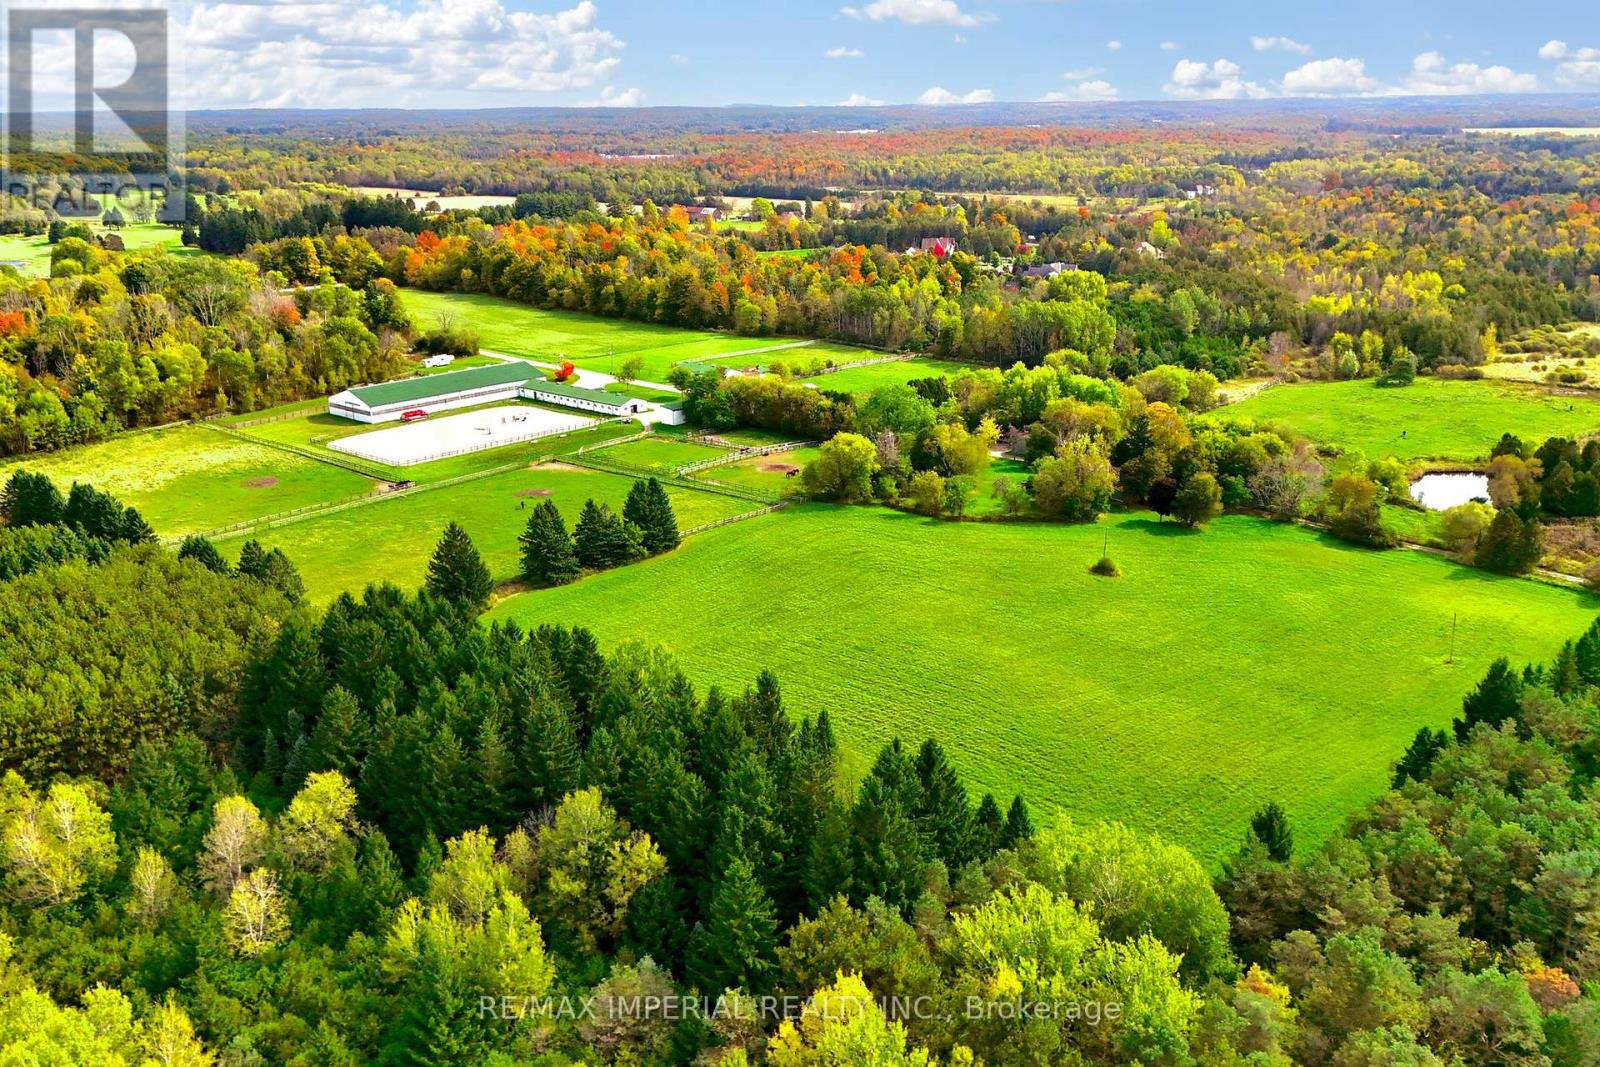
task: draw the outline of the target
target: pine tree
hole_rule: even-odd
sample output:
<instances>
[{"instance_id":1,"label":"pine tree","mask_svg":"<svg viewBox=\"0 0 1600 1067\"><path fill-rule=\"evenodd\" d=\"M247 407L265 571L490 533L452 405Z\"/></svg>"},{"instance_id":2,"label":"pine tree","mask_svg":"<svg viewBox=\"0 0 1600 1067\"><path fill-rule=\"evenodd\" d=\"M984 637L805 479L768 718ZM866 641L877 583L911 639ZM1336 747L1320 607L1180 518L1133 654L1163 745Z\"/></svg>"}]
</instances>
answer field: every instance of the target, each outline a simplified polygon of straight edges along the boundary
<instances>
[{"instance_id":1,"label":"pine tree","mask_svg":"<svg viewBox=\"0 0 1600 1067\"><path fill-rule=\"evenodd\" d=\"M578 577L580 570L572 538L559 512L551 502L545 501L535 507L519 539L521 547L522 573L526 581L539 586L555 586L569 583Z\"/></svg>"},{"instance_id":2,"label":"pine tree","mask_svg":"<svg viewBox=\"0 0 1600 1067\"><path fill-rule=\"evenodd\" d=\"M48 476L19 469L8 479L4 491L0 495L0 516L8 525L16 527L57 524L63 521L65 502L58 488Z\"/></svg>"},{"instance_id":3,"label":"pine tree","mask_svg":"<svg viewBox=\"0 0 1600 1067\"><path fill-rule=\"evenodd\" d=\"M178 554L179 559L192 560L214 572L225 575L231 573L232 569L210 541L200 535L191 535L182 542Z\"/></svg>"},{"instance_id":4,"label":"pine tree","mask_svg":"<svg viewBox=\"0 0 1600 1067\"><path fill-rule=\"evenodd\" d=\"M135 508L129 506L123 512L117 535L119 539L131 544L141 544L152 543L157 540L156 532Z\"/></svg>"},{"instance_id":5,"label":"pine tree","mask_svg":"<svg viewBox=\"0 0 1600 1067\"><path fill-rule=\"evenodd\" d=\"M1575 656L1579 678L1585 685L1600 686L1600 619L1596 621L1575 644Z\"/></svg>"},{"instance_id":6,"label":"pine tree","mask_svg":"<svg viewBox=\"0 0 1600 1067\"><path fill-rule=\"evenodd\" d=\"M574 531L575 549L578 561L584 568L604 569L632 562L642 554L643 548L638 529L617 517L606 504L597 504L591 499L585 503Z\"/></svg>"},{"instance_id":7,"label":"pine tree","mask_svg":"<svg viewBox=\"0 0 1600 1067\"><path fill-rule=\"evenodd\" d=\"M1293 833L1286 814L1277 801L1272 801L1257 811L1250 822L1250 834L1265 847L1270 858L1276 863L1288 863L1293 854Z\"/></svg>"},{"instance_id":8,"label":"pine tree","mask_svg":"<svg viewBox=\"0 0 1600 1067\"><path fill-rule=\"evenodd\" d=\"M530 713L519 755L519 804L528 811L553 805L579 785L583 775L583 758L571 717L561 708L540 702Z\"/></svg>"},{"instance_id":9,"label":"pine tree","mask_svg":"<svg viewBox=\"0 0 1600 1067\"><path fill-rule=\"evenodd\" d=\"M862 782L849 821L851 901L861 907L874 895L895 908L909 908L921 891L925 871L924 844L916 825L894 789L876 770Z\"/></svg>"},{"instance_id":10,"label":"pine tree","mask_svg":"<svg viewBox=\"0 0 1600 1067\"><path fill-rule=\"evenodd\" d=\"M1511 508L1501 508L1478 546L1475 563L1482 568L1503 574L1514 575L1528 574L1536 567L1543 551L1542 530L1536 520L1530 519L1526 521Z\"/></svg>"},{"instance_id":11,"label":"pine tree","mask_svg":"<svg viewBox=\"0 0 1600 1067\"><path fill-rule=\"evenodd\" d=\"M493 589L492 575L465 530L453 520L447 526L429 563L425 588L433 596L473 613L483 610Z\"/></svg>"},{"instance_id":12,"label":"pine tree","mask_svg":"<svg viewBox=\"0 0 1600 1067\"><path fill-rule=\"evenodd\" d=\"M1000 837L1000 847L1004 849L1015 849L1023 842L1033 837L1035 830L1023 798L1019 795L1015 796L1007 814L1007 818Z\"/></svg>"},{"instance_id":13,"label":"pine tree","mask_svg":"<svg viewBox=\"0 0 1600 1067\"><path fill-rule=\"evenodd\" d=\"M267 569L267 553L257 540L251 539L242 546L237 567L238 574L259 580L265 580Z\"/></svg>"},{"instance_id":14,"label":"pine tree","mask_svg":"<svg viewBox=\"0 0 1600 1067\"><path fill-rule=\"evenodd\" d=\"M671 550L677 546L680 538L675 514L665 489L654 476L642 481L636 481L631 488L623 509L623 518L641 530L641 541L646 551L652 555Z\"/></svg>"},{"instance_id":15,"label":"pine tree","mask_svg":"<svg viewBox=\"0 0 1600 1067\"><path fill-rule=\"evenodd\" d=\"M313 752L313 770L335 770L351 775L359 765L362 746L360 737L363 725L361 709L354 696L341 686L336 685L325 696L317 722L312 732Z\"/></svg>"},{"instance_id":16,"label":"pine tree","mask_svg":"<svg viewBox=\"0 0 1600 1067\"><path fill-rule=\"evenodd\" d=\"M772 903L755 877L750 864L742 859L734 862L719 880L704 925L699 931L692 953L691 976L696 986L703 991L737 988L759 995L771 989L776 969L777 924Z\"/></svg>"},{"instance_id":17,"label":"pine tree","mask_svg":"<svg viewBox=\"0 0 1600 1067\"><path fill-rule=\"evenodd\" d=\"M985 860L994 854L1000 847L1000 841L1004 823L1004 818L993 795L985 793L974 815L974 846L975 858Z\"/></svg>"},{"instance_id":18,"label":"pine tree","mask_svg":"<svg viewBox=\"0 0 1600 1067\"><path fill-rule=\"evenodd\" d=\"M647 956L674 973L681 974L690 931L685 922L688 906L670 873L664 873L652 879L635 894L627 909L625 943L639 957Z\"/></svg>"},{"instance_id":19,"label":"pine tree","mask_svg":"<svg viewBox=\"0 0 1600 1067\"><path fill-rule=\"evenodd\" d=\"M1449 738L1443 730L1435 731L1423 726L1418 732L1403 756L1396 765L1391 787L1398 789L1407 781L1425 782L1430 775L1436 758L1449 744Z\"/></svg>"},{"instance_id":20,"label":"pine tree","mask_svg":"<svg viewBox=\"0 0 1600 1067\"><path fill-rule=\"evenodd\" d=\"M920 804L914 814L923 834L932 844L935 855L952 871L972 860L972 813L967 794L937 741L929 737L919 751L916 762Z\"/></svg>"},{"instance_id":21,"label":"pine tree","mask_svg":"<svg viewBox=\"0 0 1600 1067\"><path fill-rule=\"evenodd\" d=\"M1581 684L1574 642L1568 641L1564 645L1550 669L1549 680L1552 690L1559 696L1568 696L1577 691Z\"/></svg>"},{"instance_id":22,"label":"pine tree","mask_svg":"<svg viewBox=\"0 0 1600 1067\"><path fill-rule=\"evenodd\" d=\"M261 580L279 591L293 604L300 604L304 598L304 583L297 569L284 553L279 548L274 548L266 555L262 570Z\"/></svg>"},{"instance_id":23,"label":"pine tree","mask_svg":"<svg viewBox=\"0 0 1600 1067\"><path fill-rule=\"evenodd\" d=\"M1454 730L1458 740L1466 740L1475 726L1481 722L1495 728L1519 715L1523 684L1511 668L1508 660L1502 657L1493 663L1482 682L1463 702L1463 716L1454 721Z\"/></svg>"}]
</instances>

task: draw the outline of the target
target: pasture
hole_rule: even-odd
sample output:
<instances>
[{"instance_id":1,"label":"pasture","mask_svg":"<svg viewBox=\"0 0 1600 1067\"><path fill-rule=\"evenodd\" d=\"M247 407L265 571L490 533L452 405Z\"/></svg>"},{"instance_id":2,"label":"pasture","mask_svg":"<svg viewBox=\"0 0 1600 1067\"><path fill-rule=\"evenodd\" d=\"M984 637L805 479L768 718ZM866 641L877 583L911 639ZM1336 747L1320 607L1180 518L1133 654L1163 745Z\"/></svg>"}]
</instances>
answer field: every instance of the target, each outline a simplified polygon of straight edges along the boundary
<instances>
[{"instance_id":1,"label":"pasture","mask_svg":"<svg viewBox=\"0 0 1600 1067\"><path fill-rule=\"evenodd\" d=\"M633 482L632 478L573 467L556 462L500 473L449 486L409 493L219 542L223 554L235 559L244 540L252 535L266 545L280 547L300 569L311 601L323 604L345 591L358 592L369 583L389 582L410 590L421 586L429 559L446 524L455 519L467 530L496 580L515 578L520 568L518 538L533 507L547 499L556 504L571 529L586 499L591 497L620 511ZM753 509L751 502L706 492L667 487L681 530Z\"/></svg>"},{"instance_id":2,"label":"pasture","mask_svg":"<svg viewBox=\"0 0 1600 1067\"><path fill-rule=\"evenodd\" d=\"M490 296L403 289L402 300L418 329L432 329L443 314L476 331L484 349L543 363L559 363L563 357L588 370L611 373L626 356L637 355L645 361L641 380L663 385L674 363L731 355L772 344L772 339L754 338L561 311L549 311Z\"/></svg>"},{"instance_id":3,"label":"pasture","mask_svg":"<svg viewBox=\"0 0 1600 1067\"><path fill-rule=\"evenodd\" d=\"M887 740L939 737L971 789L1005 795L1021 789L1042 822L1055 813L1124 821L1182 843L1214 866L1237 846L1252 811L1274 797L1285 805L1305 850L1387 786L1389 768L1421 725L1445 726L1495 656L1544 661L1593 620L1597 602L1586 594L1494 577L1416 552L1373 553L1341 544L1302 528L1246 517L1225 517L1203 532L1189 532L1145 514L1125 514L1088 526L941 523L885 510L805 505L697 538L673 555L502 602L491 617L530 626L553 621L590 627L606 646L633 639L664 645L699 683L743 688L765 667L776 671L795 716L828 712L859 773ZM1087 573L1106 540L1125 577L1110 582ZM1449 662L1453 615L1458 618L1454 662Z\"/></svg>"},{"instance_id":4,"label":"pasture","mask_svg":"<svg viewBox=\"0 0 1600 1067\"><path fill-rule=\"evenodd\" d=\"M190 425L121 435L108 441L14 461L0 468L0 480L20 466L48 475L66 490L74 480L88 482L137 508L161 536L174 536L221 527L277 513L352 497L375 489L375 482L356 473L199 426Z\"/></svg>"},{"instance_id":5,"label":"pasture","mask_svg":"<svg viewBox=\"0 0 1600 1067\"><path fill-rule=\"evenodd\" d=\"M803 447L783 452L754 457L696 472L691 477L726 484L774 492L784 492L791 489L798 489L798 472L820 455L820 447Z\"/></svg>"},{"instance_id":6,"label":"pasture","mask_svg":"<svg viewBox=\"0 0 1600 1067\"><path fill-rule=\"evenodd\" d=\"M1264 421L1282 421L1319 444L1360 450L1371 460L1391 455L1405 462L1432 460L1470 464L1484 459L1503 433L1512 432L1533 443L1558 434L1577 438L1600 432L1600 400L1588 396L1552 394L1535 388L1488 381L1457 381L1423 377L1407 388L1380 388L1369 380L1274 386L1221 410L1222 417L1233 415Z\"/></svg>"},{"instance_id":7,"label":"pasture","mask_svg":"<svg viewBox=\"0 0 1600 1067\"><path fill-rule=\"evenodd\" d=\"M820 390L857 394L863 393L924 378L953 375L966 368L965 364L926 357L852 368L798 380L803 384L816 386Z\"/></svg>"},{"instance_id":8,"label":"pasture","mask_svg":"<svg viewBox=\"0 0 1600 1067\"><path fill-rule=\"evenodd\" d=\"M91 229L97 234L113 232L122 238L127 251L134 251L163 246L173 255L192 255L203 254L197 249L184 247L181 243L181 229L154 223L136 223L112 230L93 222ZM26 236L18 234L0 235L0 263L9 262L20 263L19 271L27 276L47 277L50 273L52 246L44 235Z\"/></svg>"},{"instance_id":9,"label":"pasture","mask_svg":"<svg viewBox=\"0 0 1600 1067\"><path fill-rule=\"evenodd\" d=\"M591 454L594 459L663 473L672 473L684 466L717 458L728 453L726 448L692 441L649 438L624 443L597 451Z\"/></svg>"}]
</instances>

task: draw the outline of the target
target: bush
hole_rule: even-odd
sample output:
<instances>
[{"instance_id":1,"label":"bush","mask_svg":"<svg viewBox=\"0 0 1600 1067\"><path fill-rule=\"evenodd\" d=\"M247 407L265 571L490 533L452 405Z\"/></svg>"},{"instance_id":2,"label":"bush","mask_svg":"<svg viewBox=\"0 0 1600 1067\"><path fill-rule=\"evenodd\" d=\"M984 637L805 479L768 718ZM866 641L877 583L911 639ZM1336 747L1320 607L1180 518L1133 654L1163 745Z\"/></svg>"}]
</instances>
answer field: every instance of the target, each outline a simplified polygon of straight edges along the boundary
<instances>
[{"instance_id":1,"label":"bush","mask_svg":"<svg viewBox=\"0 0 1600 1067\"><path fill-rule=\"evenodd\" d=\"M1090 573L1098 576L1110 578L1119 578L1123 575L1117 564L1108 556L1104 556L1090 567Z\"/></svg>"}]
</instances>

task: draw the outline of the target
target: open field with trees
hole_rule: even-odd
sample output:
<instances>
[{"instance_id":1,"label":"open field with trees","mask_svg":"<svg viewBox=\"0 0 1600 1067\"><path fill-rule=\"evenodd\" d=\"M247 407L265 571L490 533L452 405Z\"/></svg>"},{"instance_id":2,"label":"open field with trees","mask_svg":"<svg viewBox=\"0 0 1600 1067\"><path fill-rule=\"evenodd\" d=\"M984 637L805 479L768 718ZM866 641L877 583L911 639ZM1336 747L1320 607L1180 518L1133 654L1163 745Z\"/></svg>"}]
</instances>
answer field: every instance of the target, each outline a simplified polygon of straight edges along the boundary
<instances>
[{"instance_id":1,"label":"open field with trees","mask_svg":"<svg viewBox=\"0 0 1600 1067\"><path fill-rule=\"evenodd\" d=\"M353 472L199 426L183 426L121 436L104 442L0 465L0 480L19 467L48 475L65 490L74 481L92 482L136 507L164 537L220 527L257 517L347 498L376 488L373 480Z\"/></svg>"},{"instance_id":2,"label":"open field with trees","mask_svg":"<svg viewBox=\"0 0 1600 1067\"><path fill-rule=\"evenodd\" d=\"M491 475L448 487L410 494L308 519L256 534L240 534L218 544L227 557L235 558L244 541L253 536L284 551L304 575L309 599L322 604L343 592L359 593L368 583L389 582L404 588L419 588L441 530L455 520L469 533L496 580L515 578L519 571L518 538L534 506L547 500L554 503L571 529L586 499L607 504L619 513L634 479L556 464ZM744 499L671 487L667 490L681 530L753 509L754 505Z\"/></svg>"},{"instance_id":3,"label":"open field with trees","mask_svg":"<svg viewBox=\"0 0 1600 1067\"><path fill-rule=\"evenodd\" d=\"M546 363L558 363L563 356L582 368L611 373L629 356L642 358L641 379L664 384L673 364L681 361L707 359L765 346L766 340L577 313L538 309L499 298L477 294L444 293L407 289L401 291L401 301L419 329L433 329L441 314L477 333L483 349Z\"/></svg>"},{"instance_id":4,"label":"open field with trees","mask_svg":"<svg viewBox=\"0 0 1600 1067\"><path fill-rule=\"evenodd\" d=\"M779 672L796 713L828 712L860 768L879 746L896 737L937 736L973 790L1026 794L1038 813L1119 819L1182 844L1213 865L1233 849L1252 811L1273 797L1285 804L1308 847L1384 788L1387 761L1422 726L1443 726L1493 657L1545 658L1592 618L1597 603L1587 595L1485 576L1418 553L1379 554L1345 546L1304 530L1245 518L1224 518L1199 535L1139 512L1087 527L951 525L893 513L808 506L722 529L662 559L506 601L493 614L529 626L558 621L593 627L609 644L636 637L661 642L706 680L734 686L765 667ZM1125 577L1110 582L1088 574L1105 538ZM1459 615L1454 662L1448 663L1453 615Z\"/></svg>"},{"instance_id":5,"label":"open field with trees","mask_svg":"<svg viewBox=\"0 0 1600 1067\"><path fill-rule=\"evenodd\" d=\"M932 358L921 357L911 360L904 360L846 369L800 380L823 390L851 393L864 393L894 385L900 385L920 379L956 374L963 368L963 364Z\"/></svg>"},{"instance_id":6,"label":"open field with trees","mask_svg":"<svg viewBox=\"0 0 1600 1067\"><path fill-rule=\"evenodd\" d=\"M1281 421L1320 444L1361 450L1371 459L1393 456L1403 461L1434 460L1462 463L1485 461L1494 442L1507 431L1534 441L1560 435L1581 438L1600 432L1600 398L1583 395L1556 394L1537 388L1482 381L1458 381L1422 378L1407 387L1381 388L1366 380L1273 386L1223 410L1223 415L1235 414L1263 421Z\"/></svg>"}]
</instances>

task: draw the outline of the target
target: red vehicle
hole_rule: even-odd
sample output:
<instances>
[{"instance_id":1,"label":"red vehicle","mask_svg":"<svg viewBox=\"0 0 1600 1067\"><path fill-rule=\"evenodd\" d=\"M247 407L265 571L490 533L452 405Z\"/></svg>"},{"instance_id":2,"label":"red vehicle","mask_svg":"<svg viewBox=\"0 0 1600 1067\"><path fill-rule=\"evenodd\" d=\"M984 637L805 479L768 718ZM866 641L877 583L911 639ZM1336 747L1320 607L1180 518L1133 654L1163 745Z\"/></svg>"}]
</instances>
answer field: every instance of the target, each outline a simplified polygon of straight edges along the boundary
<instances>
[{"instance_id":1,"label":"red vehicle","mask_svg":"<svg viewBox=\"0 0 1600 1067\"><path fill-rule=\"evenodd\" d=\"M422 409L416 409L402 413L402 423L408 423L427 418L429 413Z\"/></svg>"}]
</instances>

